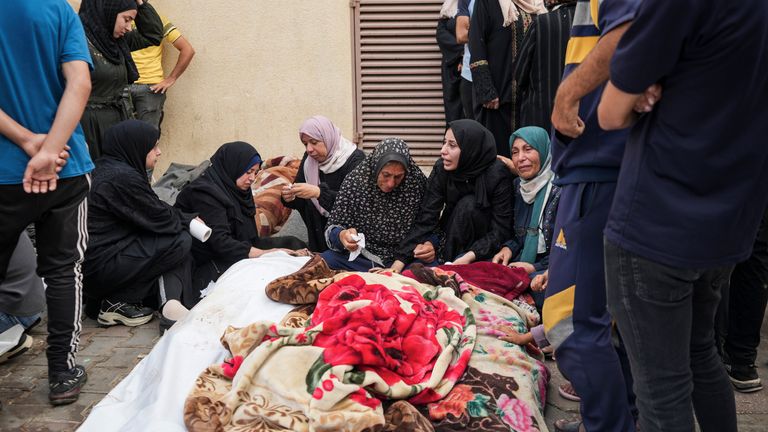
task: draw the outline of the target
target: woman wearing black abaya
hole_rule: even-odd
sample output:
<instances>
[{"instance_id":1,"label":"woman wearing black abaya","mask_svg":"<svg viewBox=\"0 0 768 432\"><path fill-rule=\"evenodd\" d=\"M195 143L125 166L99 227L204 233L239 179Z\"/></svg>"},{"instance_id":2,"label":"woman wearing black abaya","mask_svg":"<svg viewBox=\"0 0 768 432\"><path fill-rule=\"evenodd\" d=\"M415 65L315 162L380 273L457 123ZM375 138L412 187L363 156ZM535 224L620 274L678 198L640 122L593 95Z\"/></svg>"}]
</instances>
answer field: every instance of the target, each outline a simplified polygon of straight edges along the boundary
<instances>
[{"instance_id":1,"label":"woman wearing black abaya","mask_svg":"<svg viewBox=\"0 0 768 432\"><path fill-rule=\"evenodd\" d=\"M456 30L456 17L458 6L458 0L445 0L441 9L436 31L436 39L442 55L441 72L444 108L446 124L464 117L463 108L461 103L460 88L462 78L459 66L464 52L464 44L457 43Z\"/></svg>"},{"instance_id":2,"label":"woman wearing black abaya","mask_svg":"<svg viewBox=\"0 0 768 432\"><path fill-rule=\"evenodd\" d=\"M474 98L476 104L475 111L480 113L476 119L494 134L496 154L507 157L511 156L508 141L513 130L517 129L517 114L513 112L517 89L513 81L518 49L521 45L526 31L532 20L531 14L547 13L543 0L475 0L469 35L469 47L471 54L471 68L473 80Z\"/></svg>"},{"instance_id":3,"label":"woman wearing black abaya","mask_svg":"<svg viewBox=\"0 0 768 432\"><path fill-rule=\"evenodd\" d=\"M163 37L163 23L153 7L143 0L83 0L80 6L79 15L84 27L93 64L91 75L92 89L81 122L92 159L96 160L102 154L102 139L105 132L110 126L132 117L132 105L127 97L123 96L124 87L138 79L139 75L131 56L131 51L142 49L152 45L159 45ZM136 29L131 32L131 26L135 19Z\"/></svg>"},{"instance_id":4,"label":"woman wearing black abaya","mask_svg":"<svg viewBox=\"0 0 768 432\"><path fill-rule=\"evenodd\" d=\"M444 236L441 258L456 264L467 264L477 260L488 260L498 251L504 241L510 237L513 224L513 211L512 207L513 187L511 175L503 163L497 160L493 135L477 121L464 119L452 122L446 132L440 158L435 164L428 180L427 188L417 219L396 255L396 260L407 265L415 259L429 260L440 247L428 239L438 232ZM394 271L403 270L398 266L392 266Z\"/></svg>"},{"instance_id":5,"label":"woman wearing black abaya","mask_svg":"<svg viewBox=\"0 0 768 432\"><path fill-rule=\"evenodd\" d=\"M222 145L211 158L211 164L202 175L183 189L177 198L175 206L184 212L197 213L212 230L211 237L204 243L194 241L192 249L195 265L193 273L193 286L195 291L203 290L211 281L216 281L221 274L238 261L249 258L256 258L267 252L272 248L283 248L291 250L302 249L307 245L294 237L285 237L259 238L254 217L256 211L251 190L251 186L262 163L261 157L254 147L244 142L233 142Z\"/></svg>"},{"instance_id":6,"label":"woman wearing black abaya","mask_svg":"<svg viewBox=\"0 0 768 432\"><path fill-rule=\"evenodd\" d=\"M191 291L191 253L192 239L188 232L189 223L195 216L178 210L159 200L149 185L145 170L153 168L161 152L157 146L160 131L152 125L136 120L127 120L108 129L104 135L103 155L93 173L93 179L88 198L88 224L89 242L84 261L84 289L89 301L86 313L92 317L97 313L95 307L99 306L97 321L103 325L115 325L138 326L151 320L153 310L143 305L145 299L152 301L159 296L162 315L161 330L183 316L187 309L197 301L199 294Z\"/></svg>"}]
</instances>

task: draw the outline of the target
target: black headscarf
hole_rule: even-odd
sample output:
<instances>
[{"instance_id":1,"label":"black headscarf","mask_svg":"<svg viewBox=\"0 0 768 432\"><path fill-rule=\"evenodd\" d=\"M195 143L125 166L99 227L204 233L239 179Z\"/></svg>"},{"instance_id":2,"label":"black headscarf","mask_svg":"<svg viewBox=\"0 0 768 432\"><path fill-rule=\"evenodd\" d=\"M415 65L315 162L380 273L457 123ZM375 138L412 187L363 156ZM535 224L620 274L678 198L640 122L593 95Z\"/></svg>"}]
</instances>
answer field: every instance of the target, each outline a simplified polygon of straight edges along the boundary
<instances>
[{"instance_id":1,"label":"black headscarf","mask_svg":"<svg viewBox=\"0 0 768 432\"><path fill-rule=\"evenodd\" d=\"M233 235L238 239L252 241L258 238L254 216L256 210L251 189L242 190L237 187L236 180L255 165L262 163L261 157L256 149L249 143L239 141L223 144L210 159L211 164L200 177L191 183L181 193L185 195L192 196L197 193L203 193L212 196L226 209L228 218L233 221Z\"/></svg>"},{"instance_id":2,"label":"black headscarf","mask_svg":"<svg viewBox=\"0 0 768 432\"><path fill-rule=\"evenodd\" d=\"M476 120L463 119L450 122L449 127L453 132L461 152L457 168L452 171L445 171L448 175L448 188L455 188L454 183L465 183L474 181L476 205L481 208L487 208L490 204L487 196L485 174L496 159L496 146L493 134Z\"/></svg>"},{"instance_id":3,"label":"black headscarf","mask_svg":"<svg viewBox=\"0 0 768 432\"><path fill-rule=\"evenodd\" d=\"M255 206L252 193L250 189L243 191L237 187L236 180L252 167L262 162L259 154L253 146L245 142L238 141L222 145L211 158L211 166L204 172L203 176L209 177L219 188L229 196L228 200L233 207L239 206L244 214L252 218L255 213Z\"/></svg>"},{"instance_id":4,"label":"black headscarf","mask_svg":"<svg viewBox=\"0 0 768 432\"><path fill-rule=\"evenodd\" d=\"M135 0L82 0L79 12L79 16L83 24L88 39L108 61L116 65L125 64L128 72L128 79L130 84L140 77L125 38L114 39L113 32L117 16L121 12L129 10L136 10L138 7Z\"/></svg>"},{"instance_id":5,"label":"black headscarf","mask_svg":"<svg viewBox=\"0 0 768 432\"><path fill-rule=\"evenodd\" d=\"M102 157L120 160L135 169L143 178L147 179L146 168L146 159L147 155L156 145L160 135L159 130L150 124L142 121L132 119L123 121L111 127L105 132L102 145Z\"/></svg>"}]
</instances>

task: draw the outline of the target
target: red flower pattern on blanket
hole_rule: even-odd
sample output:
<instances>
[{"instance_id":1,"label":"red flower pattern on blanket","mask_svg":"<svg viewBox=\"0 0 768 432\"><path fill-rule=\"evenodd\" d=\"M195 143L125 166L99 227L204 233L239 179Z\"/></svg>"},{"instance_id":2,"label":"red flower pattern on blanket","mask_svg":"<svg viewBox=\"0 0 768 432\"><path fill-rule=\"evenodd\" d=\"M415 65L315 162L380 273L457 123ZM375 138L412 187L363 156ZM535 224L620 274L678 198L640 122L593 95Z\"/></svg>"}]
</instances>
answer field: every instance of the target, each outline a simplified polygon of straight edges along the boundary
<instances>
[{"instance_id":1,"label":"red flower pattern on blanket","mask_svg":"<svg viewBox=\"0 0 768 432\"><path fill-rule=\"evenodd\" d=\"M436 335L442 329L463 330L465 318L443 302L426 300L415 288L406 285L396 292L382 285L368 283L358 275L351 275L326 288L320 295L312 320L314 324L323 324L322 329L315 339L313 345L326 348L323 354L325 362L332 365L354 365L360 370L373 372L381 376L390 385L400 381L410 385L424 381L432 371L435 358L442 349ZM468 354L466 359L453 367L463 372L468 360ZM350 310L350 305L359 302L366 302L364 306Z\"/></svg>"}]
</instances>

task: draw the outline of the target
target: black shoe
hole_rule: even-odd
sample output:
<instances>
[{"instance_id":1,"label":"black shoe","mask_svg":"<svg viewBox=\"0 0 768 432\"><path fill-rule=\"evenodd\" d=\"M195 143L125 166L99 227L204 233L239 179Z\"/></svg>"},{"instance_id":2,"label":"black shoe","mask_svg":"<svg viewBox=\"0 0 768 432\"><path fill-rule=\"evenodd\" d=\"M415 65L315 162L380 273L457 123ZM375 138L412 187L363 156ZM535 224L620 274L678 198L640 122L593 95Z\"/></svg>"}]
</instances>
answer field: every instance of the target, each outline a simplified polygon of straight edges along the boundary
<instances>
[{"instance_id":1,"label":"black shoe","mask_svg":"<svg viewBox=\"0 0 768 432\"><path fill-rule=\"evenodd\" d=\"M77 365L72 369L49 376L49 401L53 406L70 404L77 401L82 387L87 381L87 375L83 366Z\"/></svg>"},{"instance_id":2,"label":"black shoe","mask_svg":"<svg viewBox=\"0 0 768 432\"><path fill-rule=\"evenodd\" d=\"M17 344L12 348L1 355L0 356L0 364L19 356L28 350L32 345L34 341L33 338L25 333L23 333Z\"/></svg>"},{"instance_id":3,"label":"black shoe","mask_svg":"<svg viewBox=\"0 0 768 432\"><path fill-rule=\"evenodd\" d=\"M744 366L738 365L732 365L727 369L729 377L736 391L744 393L752 393L763 389L761 381L758 375L756 366L753 364Z\"/></svg>"},{"instance_id":4,"label":"black shoe","mask_svg":"<svg viewBox=\"0 0 768 432\"><path fill-rule=\"evenodd\" d=\"M123 302L112 302L108 300L103 300L100 309L97 320L98 323L105 326L110 326L120 324L131 327L142 325L152 320L153 312L151 308L145 307L139 304L134 304Z\"/></svg>"},{"instance_id":5,"label":"black shoe","mask_svg":"<svg viewBox=\"0 0 768 432\"><path fill-rule=\"evenodd\" d=\"M177 322L174 320L172 320L160 314L159 317L159 328L160 336L163 336L167 330L168 330Z\"/></svg>"}]
</instances>

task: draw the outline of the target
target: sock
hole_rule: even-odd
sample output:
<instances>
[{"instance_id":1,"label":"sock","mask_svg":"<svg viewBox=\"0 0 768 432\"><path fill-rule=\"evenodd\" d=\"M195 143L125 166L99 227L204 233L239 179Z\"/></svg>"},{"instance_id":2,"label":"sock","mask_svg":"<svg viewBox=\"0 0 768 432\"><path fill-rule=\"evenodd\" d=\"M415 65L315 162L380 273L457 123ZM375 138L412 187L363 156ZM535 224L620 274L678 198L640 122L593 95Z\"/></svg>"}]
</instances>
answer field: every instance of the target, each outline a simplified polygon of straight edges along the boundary
<instances>
[{"instance_id":1,"label":"sock","mask_svg":"<svg viewBox=\"0 0 768 432\"><path fill-rule=\"evenodd\" d=\"M175 321L178 321L184 318L190 311L185 307L177 300L171 299L166 302L161 311L162 315L168 319Z\"/></svg>"}]
</instances>

